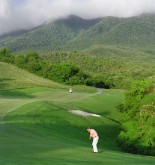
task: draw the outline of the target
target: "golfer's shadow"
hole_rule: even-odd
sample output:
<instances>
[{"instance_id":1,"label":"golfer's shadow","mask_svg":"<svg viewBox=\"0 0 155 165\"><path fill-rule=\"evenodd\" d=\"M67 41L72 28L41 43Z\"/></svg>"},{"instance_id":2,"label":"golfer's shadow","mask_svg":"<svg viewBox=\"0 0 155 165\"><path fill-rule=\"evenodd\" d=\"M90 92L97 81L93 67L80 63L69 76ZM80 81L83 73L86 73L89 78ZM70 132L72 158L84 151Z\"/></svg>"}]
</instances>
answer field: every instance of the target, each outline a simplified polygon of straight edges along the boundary
<instances>
[{"instance_id":1,"label":"golfer's shadow","mask_svg":"<svg viewBox=\"0 0 155 165\"><path fill-rule=\"evenodd\" d=\"M102 150L99 150L98 153L104 153L106 151Z\"/></svg>"}]
</instances>

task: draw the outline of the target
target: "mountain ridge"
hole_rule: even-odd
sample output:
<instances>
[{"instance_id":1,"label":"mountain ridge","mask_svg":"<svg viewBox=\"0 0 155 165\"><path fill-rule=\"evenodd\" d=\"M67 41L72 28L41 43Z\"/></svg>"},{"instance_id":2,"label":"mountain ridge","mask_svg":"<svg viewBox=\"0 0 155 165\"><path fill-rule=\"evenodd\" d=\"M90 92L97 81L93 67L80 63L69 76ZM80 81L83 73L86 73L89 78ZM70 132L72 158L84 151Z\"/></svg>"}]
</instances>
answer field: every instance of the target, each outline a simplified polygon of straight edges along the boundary
<instances>
[{"instance_id":1,"label":"mountain ridge","mask_svg":"<svg viewBox=\"0 0 155 165\"><path fill-rule=\"evenodd\" d=\"M145 14L135 17L126 18L110 17L100 18L89 20L84 19L73 15L66 18L60 19L53 22L47 22L40 26L36 28L15 36L0 37L0 47L5 47L11 49L12 51L35 50L42 50L46 51L53 50L81 50L98 44L101 45L110 45L123 46L132 48L140 50L155 50L154 46L155 42L155 14Z\"/></svg>"}]
</instances>

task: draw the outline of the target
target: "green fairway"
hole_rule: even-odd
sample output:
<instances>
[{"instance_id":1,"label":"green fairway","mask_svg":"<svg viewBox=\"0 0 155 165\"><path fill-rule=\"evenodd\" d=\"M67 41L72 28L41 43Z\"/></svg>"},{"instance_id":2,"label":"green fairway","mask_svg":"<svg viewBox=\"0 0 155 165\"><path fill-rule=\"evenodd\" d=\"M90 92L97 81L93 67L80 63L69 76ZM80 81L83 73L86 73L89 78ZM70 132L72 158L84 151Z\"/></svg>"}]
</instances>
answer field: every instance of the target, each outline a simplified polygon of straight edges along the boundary
<instances>
[{"instance_id":1,"label":"green fairway","mask_svg":"<svg viewBox=\"0 0 155 165\"><path fill-rule=\"evenodd\" d=\"M123 100L123 91L119 90L103 90L102 94L92 93L92 91L87 89L86 92L75 91L70 95L66 89L55 89L51 88L37 87L38 88L33 88L9 90L1 92L0 108L1 120L0 144L1 148L0 153L0 164L35 164L39 165L46 164L60 165L84 164L109 164L113 165L118 164L118 165L123 164L127 165L136 164L142 165L153 164L155 163L155 159L151 157L142 156L127 154L119 149L116 143L116 136L119 129L118 114L115 108L115 105ZM87 126L94 128L98 131L100 138L98 147L100 152L96 154L91 153L92 149L91 142L88 138L89 136L86 130ZM96 113L103 116L100 118L75 116L67 111L72 109L79 109L84 111ZM4 114L8 114L4 118L3 117Z\"/></svg>"},{"instance_id":2,"label":"green fairway","mask_svg":"<svg viewBox=\"0 0 155 165\"><path fill-rule=\"evenodd\" d=\"M151 157L129 154L125 153L117 146L116 139L120 126L119 119L119 115L115 107L117 104L122 102L124 98L124 91L119 89L103 90L81 86L73 86L73 93L69 94L68 91L70 87L58 84L31 74L8 64L0 63L0 69L1 73L0 78L0 145L1 148L0 153L0 164L5 165L74 165L78 164L83 165L98 165L102 164L109 165L136 165L134 164L143 165L155 165L155 158ZM99 134L100 139L98 144L99 152L98 154L93 154L92 151L91 140L89 140L89 133L85 130L89 127L96 129ZM77 116L68 112L70 110L80 110L101 115L101 118Z\"/></svg>"}]
</instances>

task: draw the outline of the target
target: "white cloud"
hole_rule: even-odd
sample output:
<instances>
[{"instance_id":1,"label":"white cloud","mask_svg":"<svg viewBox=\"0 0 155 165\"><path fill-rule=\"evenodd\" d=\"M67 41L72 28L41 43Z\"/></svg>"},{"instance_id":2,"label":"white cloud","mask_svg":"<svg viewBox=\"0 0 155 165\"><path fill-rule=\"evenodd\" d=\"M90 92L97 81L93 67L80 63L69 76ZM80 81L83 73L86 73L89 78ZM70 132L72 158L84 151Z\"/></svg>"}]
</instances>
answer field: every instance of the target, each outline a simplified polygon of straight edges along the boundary
<instances>
[{"instance_id":1,"label":"white cloud","mask_svg":"<svg viewBox=\"0 0 155 165\"><path fill-rule=\"evenodd\" d=\"M155 0L22 0L24 1L18 0L0 0L0 35L12 31L20 29L25 29L37 26L49 19L53 20L73 14L89 19L98 17L109 16L128 17L138 15L144 13L151 13L155 12Z\"/></svg>"}]
</instances>

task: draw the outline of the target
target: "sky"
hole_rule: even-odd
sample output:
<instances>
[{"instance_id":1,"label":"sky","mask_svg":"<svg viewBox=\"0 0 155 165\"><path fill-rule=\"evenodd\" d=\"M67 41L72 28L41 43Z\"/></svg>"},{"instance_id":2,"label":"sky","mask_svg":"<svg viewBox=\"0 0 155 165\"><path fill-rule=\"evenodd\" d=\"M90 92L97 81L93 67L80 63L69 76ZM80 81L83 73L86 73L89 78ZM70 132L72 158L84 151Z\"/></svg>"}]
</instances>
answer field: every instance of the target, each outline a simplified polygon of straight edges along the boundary
<instances>
[{"instance_id":1,"label":"sky","mask_svg":"<svg viewBox=\"0 0 155 165\"><path fill-rule=\"evenodd\" d=\"M99 17L111 16L122 17L130 17L139 15L145 13L155 13L155 0L0 0L0 35L2 35L9 32L18 30L23 29L27 29L35 27L49 20L53 21L57 19L66 17L70 15L76 15L86 19L91 19Z\"/></svg>"}]
</instances>

